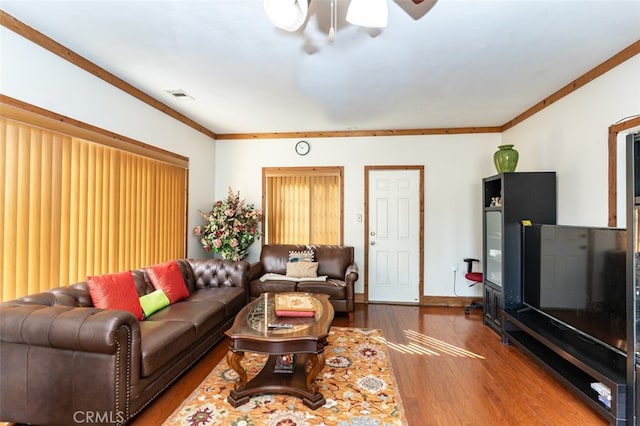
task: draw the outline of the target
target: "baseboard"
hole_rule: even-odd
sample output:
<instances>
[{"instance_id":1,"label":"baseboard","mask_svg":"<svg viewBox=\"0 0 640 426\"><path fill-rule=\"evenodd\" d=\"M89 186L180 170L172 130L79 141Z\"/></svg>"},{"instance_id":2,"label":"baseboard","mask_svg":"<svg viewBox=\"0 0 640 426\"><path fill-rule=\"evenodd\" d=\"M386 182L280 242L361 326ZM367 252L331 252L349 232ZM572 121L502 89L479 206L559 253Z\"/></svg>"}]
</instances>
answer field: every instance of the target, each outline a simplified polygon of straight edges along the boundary
<instances>
[{"instance_id":1,"label":"baseboard","mask_svg":"<svg viewBox=\"0 0 640 426\"><path fill-rule=\"evenodd\" d=\"M464 307L470 305L474 301L482 301L482 297L462 297L440 296L422 296L420 303L421 306L434 306L457 307ZM354 303L370 303L365 298L363 293L354 293Z\"/></svg>"},{"instance_id":2,"label":"baseboard","mask_svg":"<svg viewBox=\"0 0 640 426\"><path fill-rule=\"evenodd\" d=\"M421 300L421 306L435 306L458 307L464 307L470 305L474 301L480 301L483 299L476 297L461 297L439 296L423 296Z\"/></svg>"}]
</instances>

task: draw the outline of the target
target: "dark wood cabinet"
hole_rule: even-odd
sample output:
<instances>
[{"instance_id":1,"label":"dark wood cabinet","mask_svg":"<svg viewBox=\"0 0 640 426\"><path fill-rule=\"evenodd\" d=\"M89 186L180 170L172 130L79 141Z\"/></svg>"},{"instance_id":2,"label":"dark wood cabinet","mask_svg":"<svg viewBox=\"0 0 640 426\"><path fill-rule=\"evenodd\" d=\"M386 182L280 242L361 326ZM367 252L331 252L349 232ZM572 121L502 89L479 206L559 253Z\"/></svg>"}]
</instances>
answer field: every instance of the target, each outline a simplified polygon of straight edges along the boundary
<instances>
[{"instance_id":1,"label":"dark wood cabinet","mask_svg":"<svg viewBox=\"0 0 640 426\"><path fill-rule=\"evenodd\" d=\"M638 411L640 407L640 393L638 381L640 374L640 230L640 132L627 135L627 148L626 152L627 158L627 218L627 274L626 279L627 287L626 291L627 309L626 323L627 333L627 357L626 371L627 393L627 414L628 424L637 424L639 416Z\"/></svg>"},{"instance_id":2,"label":"dark wood cabinet","mask_svg":"<svg viewBox=\"0 0 640 426\"><path fill-rule=\"evenodd\" d=\"M511 237L506 230L504 239L517 238L517 244L504 247L505 256L504 263L505 275L514 274L503 281L504 307L502 314L502 342L517 346L539 363L578 397L613 425L636 424L626 420L630 409L628 402L634 398L629 393L627 365L629 362L625 353L589 338L587 334L567 325L544 310L527 305L523 306L522 291L522 220L531 220L532 223L555 224L555 201L553 201L553 216L546 216L547 222L537 214L544 216L552 212L529 210L519 212L513 220L518 223L518 229ZM539 271L541 279L555 279ZM542 192L534 196L542 203ZM503 210L508 206L505 198ZM535 244L530 246L535 253ZM509 214L503 212L506 219ZM527 261L531 261L530 257L526 256ZM514 254L514 246L518 250ZM528 274L533 271L528 268Z\"/></svg>"},{"instance_id":3,"label":"dark wood cabinet","mask_svg":"<svg viewBox=\"0 0 640 426\"><path fill-rule=\"evenodd\" d=\"M519 347L541 365L586 404L597 412L613 426L633 425L637 423L626 421L626 410L627 388L625 373L626 357L602 345L596 344L568 327L561 327L537 311L529 309L511 309L503 312L504 341ZM609 391L609 398L603 398L593 386L595 384L602 385Z\"/></svg>"},{"instance_id":4,"label":"dark wood cabinet","mask_svg":"<svg viewBox=\"0 0 640 426\"><path fill-rule=\"evenodd\" d=\"M501 313L502 309L502 292L500 287L496 287L490 284L486 283L484 287L484 322L497 330L502 329L502 317Z\"/></svg>"},{"instance_id":5,"label":"dark wood cabinet","mask_svg":"<svg viewBox=\"0 0 640 426\"><path fill-rule=\"evenodd\" d=\"M483 179L483 259L484 281L484 322L502 336L502 310L517 307L522 303L521 276L521 223L526 220L533 223L556 224L556 172L516 172L514 173L503 173Z\"/></svg>"}]
</instances>

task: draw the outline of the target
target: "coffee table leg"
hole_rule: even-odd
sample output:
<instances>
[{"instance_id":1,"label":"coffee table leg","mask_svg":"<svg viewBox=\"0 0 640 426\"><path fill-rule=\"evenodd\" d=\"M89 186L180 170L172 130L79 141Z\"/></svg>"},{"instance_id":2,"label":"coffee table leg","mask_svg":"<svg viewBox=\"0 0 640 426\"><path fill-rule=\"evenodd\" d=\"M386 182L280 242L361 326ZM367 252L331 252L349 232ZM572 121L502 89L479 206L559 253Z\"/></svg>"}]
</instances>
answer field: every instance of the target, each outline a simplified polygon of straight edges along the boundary
<instances>
[{"instance_id":1,"label":"coffee table leg","mask_svg":"<svg viewBox=\"0 0 640 426\"><path fill-rule=\"evenodd\" d=\"M246 371L242 365L240 361L244 358L244 352L237 352L229 351L227 355L227 362L232 369L238 374L239 378L236 384L235 391L241 391L245 389L247 384L247 375Z\"/></svg>"},{"instance_id":2,"label":"coffee table leg","mask_svg":"<svg viewBox=\"0 0 640 426\"><path fill-rule=\"evenodd\" d=\"M315 384L315 379L319 373L325 366L325 358L324 353L317 354L313 353L309 353L308 358L310 363L310 367L306 377L306 385L308 390L313 393L318 393L318 387L316 383Z\"/></svg>"}]
</instances>

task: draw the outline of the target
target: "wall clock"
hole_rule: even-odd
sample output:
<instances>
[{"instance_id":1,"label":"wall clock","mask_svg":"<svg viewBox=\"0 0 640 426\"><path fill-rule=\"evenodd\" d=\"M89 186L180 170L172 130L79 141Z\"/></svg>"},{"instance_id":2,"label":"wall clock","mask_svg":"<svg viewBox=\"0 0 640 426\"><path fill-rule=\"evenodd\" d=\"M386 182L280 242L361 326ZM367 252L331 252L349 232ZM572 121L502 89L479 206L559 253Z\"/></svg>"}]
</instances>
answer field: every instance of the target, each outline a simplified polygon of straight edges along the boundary
<instances>
[{"instance_id":1,"label":"wall clock","mask_svg":"<svg viewBox=\"0 0 640 426\"><path fill-rule=\"evenodd\" d=\"M295 150L297 154L302 156L308 154L310 150L310 146L309 142L308 142L304 140L297 142L295 146Z\"/></svg>"}]
</instances>

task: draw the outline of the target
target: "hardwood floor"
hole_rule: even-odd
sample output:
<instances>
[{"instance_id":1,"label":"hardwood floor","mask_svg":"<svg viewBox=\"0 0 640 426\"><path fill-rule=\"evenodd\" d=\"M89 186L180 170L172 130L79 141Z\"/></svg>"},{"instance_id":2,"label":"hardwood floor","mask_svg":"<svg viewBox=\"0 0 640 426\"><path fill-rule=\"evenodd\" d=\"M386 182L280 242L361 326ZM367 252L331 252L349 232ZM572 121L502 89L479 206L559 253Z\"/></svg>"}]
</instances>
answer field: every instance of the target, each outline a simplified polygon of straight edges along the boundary
<instances>
[{"instance_id":1,"label":"hardwood floor","mask_svg":"<svg viewBox=\"0 0 640 426\"><path fill-rule=\"evenodd\" d=\"M346 315L337 314L332 325L380 328L389 343L398 345L396 350L390 345L389 352L404 407L408 425L568 425L607 425L606 421L571 393L558 381L516 347L503 345L498 335L482 324L482 311L474 311L466 318L462 308L430 307L372 304L359 304L356 309L355 322L349 323ZM134 420L133 425L157 425L162 423L198 385L226 354L228 341L224 339L177 382ZM400 352L416 340L420 346L430 348L435 354L413 354Z\"/></svg>"}]
</instances>

